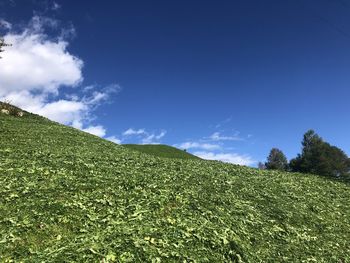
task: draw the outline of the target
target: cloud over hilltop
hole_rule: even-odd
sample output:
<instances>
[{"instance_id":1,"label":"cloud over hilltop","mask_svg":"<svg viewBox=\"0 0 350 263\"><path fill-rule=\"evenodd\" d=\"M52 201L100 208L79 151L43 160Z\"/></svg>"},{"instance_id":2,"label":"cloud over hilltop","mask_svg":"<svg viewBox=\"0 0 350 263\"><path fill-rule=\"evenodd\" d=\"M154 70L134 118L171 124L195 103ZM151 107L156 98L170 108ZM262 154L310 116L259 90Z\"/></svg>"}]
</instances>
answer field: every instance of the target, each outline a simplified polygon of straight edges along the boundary
<instances>
[{"instance_id":1,"label":"cloud over hilltop","mask_svg":"<svg viewBox=\"0 0 350 263\"><path fill-rule=\"evenodd\" d=\"M61 30L54 36L46 34L48 27L52 32L59 28L60 22L51 18L39 16L34 16L26 26L16 31L10 22L0 19L0 27L6 31L5 40L14 46L8 47L0 62L0 100L8 100L13 104L28 111L42 115L60 123L72 126L101 137L105 136L107 130L101 125L91 125L92 114L96 107L109 99L112 94L121 90L118 85L112 84L98 90L93 85L84 91L82 84L84 79L82 70L84 65L83 60L68 50L69 43L68 38L75 31L73 27Z\"/></svg>"}]
</instances>

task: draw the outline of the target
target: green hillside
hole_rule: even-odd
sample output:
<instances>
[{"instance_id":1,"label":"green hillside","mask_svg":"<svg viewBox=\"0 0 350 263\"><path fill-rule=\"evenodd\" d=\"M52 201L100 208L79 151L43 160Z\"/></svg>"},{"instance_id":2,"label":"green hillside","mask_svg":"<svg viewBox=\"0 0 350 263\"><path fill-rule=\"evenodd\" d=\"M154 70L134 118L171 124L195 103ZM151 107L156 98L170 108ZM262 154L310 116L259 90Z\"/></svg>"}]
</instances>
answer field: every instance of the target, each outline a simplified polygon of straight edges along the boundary
<instances>
[{"instance_id":1,"label":"green hillside","mask_svg":"<svg viewBox=\"0 0 350 263\"><path fill-rule=\"evenodd\" d=\"M200 159L200 158L177 148L166 145L152 145L154 144L146 145L128 144L124 144L123 146L130 149L148 154L159 157L171 158L188 159Z\"/></svg>"},{"instance_id":2,"label":"green hillside","mask_svg":"<svg viewBox=\"0 0 350 263\"><path fill-rule=\"evenodd\" d=\"M212 161L161 158L138 152L74 129L51 122L43 118L26 114L22 118L0 114L0 262L225 262L350 262L350 188L347 184L312 175L294 174L264 171Z\"/></svg>"}]
</instances>

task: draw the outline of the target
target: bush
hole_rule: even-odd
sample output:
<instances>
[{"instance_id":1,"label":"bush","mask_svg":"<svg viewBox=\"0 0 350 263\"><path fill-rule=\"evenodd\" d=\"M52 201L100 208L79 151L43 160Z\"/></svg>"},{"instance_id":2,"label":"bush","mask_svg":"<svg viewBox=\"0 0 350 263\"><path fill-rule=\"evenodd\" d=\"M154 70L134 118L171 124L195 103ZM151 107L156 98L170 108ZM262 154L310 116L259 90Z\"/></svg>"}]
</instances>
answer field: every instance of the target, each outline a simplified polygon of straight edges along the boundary
<instances>
[{"instance_id":1,"label":"bush","mask_svg":"<svg viewBox=\"0 0 350 263\"><path fill-rule=\"evenodd\" d=\"M0 102L0 112L3 114L19 117L21 117L25 114L24 113L21 109L17 107L12 105L10 102L11 101L3 101L5 102Z\"/></svg>"}]
</instances>

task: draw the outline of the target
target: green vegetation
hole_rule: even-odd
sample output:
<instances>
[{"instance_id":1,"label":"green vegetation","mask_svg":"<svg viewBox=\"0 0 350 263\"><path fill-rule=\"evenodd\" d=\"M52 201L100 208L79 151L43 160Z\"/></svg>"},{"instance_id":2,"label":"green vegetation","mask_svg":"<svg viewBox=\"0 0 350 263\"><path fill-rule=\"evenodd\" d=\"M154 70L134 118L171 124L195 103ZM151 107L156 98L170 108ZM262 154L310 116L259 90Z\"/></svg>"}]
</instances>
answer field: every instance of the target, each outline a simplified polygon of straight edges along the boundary
<instances>
[{"instance_id":1,"label":"green vegetation","mask_svg":"<svg viewBox=\"0 0 350 263\"><path fill-rule=\"evenodd\" d=\"M350 185L318 176L255 169L217 162L191 159L179 159L161 158L131 150L80 131L51 122L46 119L28 114L18 117L0 113L0 259L5 262L230 262L350 262Z\"/></svg>"},{"instance_id":2,"label":"green vegetation","mask_svg":"<svg viewBox=\"0 0 350 263\"><path fill-rule=\"evenodd\" d=\"M166 145L152 145L154 144L148 145L147 145L125 144L124 147L141 152L149 154L154 156L161 157L169 158L190 159L200 159L200 158L177 148Z\"/></svg>"}]
</instances>

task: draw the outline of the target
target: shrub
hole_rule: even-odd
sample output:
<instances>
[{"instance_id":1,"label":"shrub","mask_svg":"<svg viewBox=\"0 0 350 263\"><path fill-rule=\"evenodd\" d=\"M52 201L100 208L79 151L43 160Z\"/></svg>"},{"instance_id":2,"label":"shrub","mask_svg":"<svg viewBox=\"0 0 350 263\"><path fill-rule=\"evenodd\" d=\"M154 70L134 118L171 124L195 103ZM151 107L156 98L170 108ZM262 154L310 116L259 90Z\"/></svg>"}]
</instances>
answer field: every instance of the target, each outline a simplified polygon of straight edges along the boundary
<instances>
[{"instance_id":1,"label":"shrub","mask_svg":"<svg viewBox=\"0 0 350 263\"><path fill-rule=\"evenodd\" d=\"M0 102L0 112L3 114L9 115L17 117L22 117L24 114L24 112L19 108L11 104L10 101L5 100L4 102Z\"/></svg>"}]
</instances>

